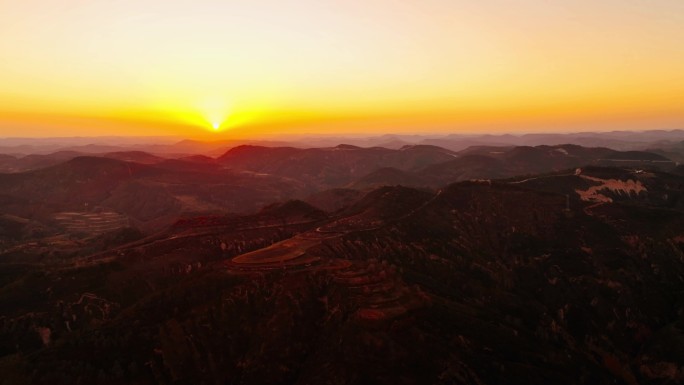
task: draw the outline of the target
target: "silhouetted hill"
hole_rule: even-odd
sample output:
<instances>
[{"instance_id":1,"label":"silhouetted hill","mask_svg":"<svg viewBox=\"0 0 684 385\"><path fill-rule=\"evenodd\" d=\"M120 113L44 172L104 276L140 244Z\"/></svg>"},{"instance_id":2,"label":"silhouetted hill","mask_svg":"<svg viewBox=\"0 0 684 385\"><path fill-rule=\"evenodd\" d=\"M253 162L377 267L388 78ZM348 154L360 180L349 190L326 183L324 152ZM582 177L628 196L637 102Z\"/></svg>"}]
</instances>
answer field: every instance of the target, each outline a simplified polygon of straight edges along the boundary
<instances>
[{"instance_id":1,"label":"silhouetted hill","mask_svg":"<svg viewBox=\"0 0 684 385\"><path fill-rule=\"evenodd\" d=\"M366 231L371 228L383 225L389 221L396 220L408 214L419 205L424 203L432 197L432 193L427 191L419 190L401 186L385 186L372 191L367 194L362 198L340 212L336 217L340 218L320 228L327 232L334 232L354 230L361 230Z\"/></svg>"},{"instance_id":2,"label":"silhouetted hill","mask_svg":"<svg viewBox=\"0 0 684 385\"><path fill-rule=\"evenodd\" d=\"M213 172L220 172L224 167L214 162L205 160L201 158L183 158L179 159L167 159L160 162L155 165L156 167L172 171L194 171L202 173Z\"/></svg>"},{"instance_id":3,"label":"silhouetted hill","mask_svg":"<svg viewBox=\"0 0 684 385\"><path fill-rule=\"evenodd\" d=\"M312 220L320 220L328 217L325 212L301 200L291 200L284 202L274 203L264 207L259 213L261 215L267 215L277 217L284 217L292 219L298 219L300 218Z\"/></svg>"},{"instance_id":4,"label":"silhouetted hill","mask_svg":"<svg viewBox=\"0 0 684 385\"><path fill-rule=\"evenodd\" d=\"M354 189L363 190L385 186L399 185L420 187L428 184L419 175L407 171L403 171L395 168L388 167L377 170L357 180L349 185L347 186Z\"/></svg>"},{"instance_id":5,"label":"silhouetted hill","mask_svg":"<svg viewBox=\"0 0 684 385\"><path fill-rule=\"evenodd\" d=\"M0 172L11 173L21 172L39 169L53 166L70 160L80 156L99 157L128 161L145 164L152 164L159 163L165 159L142 151L128 151L90 154L88 153L72 151L60 151L48 154L33 154L21 157L13 157L11 159L4 155L0 155Z\"/></svg>"},{"instance_id":6,"label":"silhouetted hill","mask_svg":"<svg viewBox=\"0 0 684 385\"><path fill-rule=\"evenodd\" d=\"M179 160L198 163L211 164L216 163L216 159L203 155L192 155L194 156L180 157Z\"/></svg>"},{"instance_id":7,"label":"silhouetted hill","mask_svg":"<svg viewBox=\"0 0 684 385\"><path fill-rule=\"evenodd\" d=\"M8 155L4 154L0 154L0 169L4 171L5 172L11 171L12 166L17 159L15 156Z\"/></svg>"},{"instance_id":8,"label":"silhouetted hill","mask_svg":"<svg viewBox=\"0 0 684 385\"><path fill-rule=\"evenodd\" d=\"M246 169L254 171L259 171L264 168L277 166L275 163L293 155L300 153L302 150L290 147L268 147L248 145L242 145L228 150L225 154L217 158L217 161L232 168L241 169Z\"/></svg>"},{"instance_id":9,"label":"silhouetted hill","mask_svg":"<svg viewBox=\"0 0 684 385\"><path fill-rule=\"evenodd\" d=\"M642 150L663 147L670 143L680 142L684 137L684 131L680 130L665 131L661 130L653 130L649 131L623 131L601 132L585 132L562 134L551 134L547 133L516 135L505 134L501 135L466 135L454 134L433 138L426 138L418 141L423 144L435 144L454 151L460 151L472 146L535 146L546 145L551 146L569 144L590 147L604 147L616 150Z\"/></svg>"},{"instance_id":10,"label":"silhouetted hill","mask_svg":"<svg viewBox=\"0 0 684 385\"><path fill-rule=\"evenodd\" d=\"M123 152L112 152L103 154L102 156L108 158L144 164L156 164L164 161L164 158L141 151L127 151Z\"/></svg>"},{"instance_id":11,"label":"silhouetted hill","mask_svg":"<svg viewBox=\"0 0 684 385\"><path fill-rule=\"evenodd\" d=\"M408 145L396 150L375 147L371 148L343 145L332 148L299 149L290 147L274 148L251 146L240 146L229 151L216 161L230 168L281 176L298 180L316 189L325 189L343 186L360 189L396 184L435 187L459 180L500 178L549 172L589 165L595 165L666 169L673 169L675 163L658 154L640 151L622 152L605 148L590 148L567 144L552 146L517 146L509 147L475 146L462 151L457 154L440 147L424 145Z\"/></svg>"},{"instance_id":12,"label":"silhouetted hill","mask_svg":"<svg viewBox=\"0 0 684 385\"><path fill-rule=\"evenodd\" d=\"M322 148L300 149L288 147L274 148L251 146L240 146L232 149L222 156L217 161L231 168L276 175L301 180L319 189L343 186L382 167L393 167L404 171L416 170L431 164L439 163L452 159L454 155L449 151L435 146L411 146L396 150L376 147L370 148L364 148L347 145L341 145L331 148Z\"/></svg>"},{"instance_id":13,"label":"silhouetted hill","mask_svg":"<svg viewBox=\"0 0 684 385\"><path fill-rule=\"evenodd\" d=\"M15 159L3 158L5 160L0 160L0 172L19 172L43 168L55 165L69 160L82 155L82 153L71 151L62 151L44 155L36 154L28 155L21 157L12 157Z\"/></svg>"},{"instance_id":14,"label":"silhouetted hill","mask_svg":"<svg viewBox=\"0 0 684 385\"><path fill-rule=\"evenodd\" d=\"M429 180L432 185L442 185L451 182L470 179L485 179L500 178L505 176L510 172L504 162L491 156L473 154L461 156L448 162L443 163L430 166L421 171L420 174L425 179Z\"/></svg>"},{"instance_id":15,"label":"silhouetted hill","mask_svg":"<svg viewBox=\"0 0 684 385\"><path fill-rule=\"evenodd\" d=\"M95 200L104 198L113 187L123 180L152 174L156 171L148 166L106 158L81 156L74 158L62 164L30 172L0 175L3 181L0 187L3 192L17 194L38 201L45 201L51 199L77 204L88 203L89 199Z\"/></svg>"},{"instance_id":16,"label":"silhouetted hill","mask_svg":"<svg viewBox=\"0 0 684 385\"><path fill-rule=\"evenodd\" d=\"M660 155L652 153L639 151L628 151L624 152L603 148L590 148L573 145L559 145L555 146L536 146L500 147L482 146L470 148L459 153L459 157L445 163L429 166L419 172L420 176L429 181L432 186L437 186L460 180L475 179L493 179L552 172L590 165L633 167L648 169L670 170L675 167L675 163Z\"/></svg>"},{"instance_id":17,"label":"silhouetted hill","mask_svg":"<svg viewBox=\"0 0 684 385\"><path fill-rule=\"evenodd\" d=\"M333 212L349 206L361 198L364 194L358 190L342 188L337 188L333 189L325 190L308 196L305 200L312 205L328 212Z\"/></svg>"},{"instance_id":18,"label":"silhouetted hill","mask_svg":"<svg viewBox=\"0 0 684 385\"><path fill-rule=\"evenodd\" d=\"M606 156L606 159L625 160L633 160L656 161L671 161L664 156L657 154L648 152L640 151L624 151L622 152L612 152Z\"/></svg>"},{"instance_id":19,"label":"silhouetted hill","mask_svg":"<svg viewBox=\"0 0 684 385\"><path fill-rule=\"evenodd\" d=\"M7 196L6 212L44 219L55 213L62 211L86 212L97 207L107 207L138 221L147 222L153 227L173 221L182 212L243 212L257 209L270 202L303 195L306 187L296 182L273 176L229 171L215 165L175 160L166 160L156 165L150 165L99 157L77 157L63 164L24 173L0 174L0 194Z\"/></svg>"}]
</instances>

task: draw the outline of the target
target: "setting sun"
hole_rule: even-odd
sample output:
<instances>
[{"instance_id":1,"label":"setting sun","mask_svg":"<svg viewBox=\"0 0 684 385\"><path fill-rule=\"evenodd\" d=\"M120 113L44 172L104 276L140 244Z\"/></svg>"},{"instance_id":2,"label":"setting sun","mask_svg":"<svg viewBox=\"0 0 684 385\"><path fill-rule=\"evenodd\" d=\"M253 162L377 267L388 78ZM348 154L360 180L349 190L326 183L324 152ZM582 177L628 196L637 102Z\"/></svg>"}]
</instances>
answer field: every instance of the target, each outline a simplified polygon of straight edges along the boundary
<instances>
[{"instance_id":1,"label":"setting sun","mask_svg":"<svg viewBox=\"0 0 684 385\"><path fill-rule=\"evenodd\" d=\"M223 126L230 113L231 108L228 102L219 97L204 98L198 105L198 110L210 126L213 131L219 131Z\"/></svg>"}]
</instances>

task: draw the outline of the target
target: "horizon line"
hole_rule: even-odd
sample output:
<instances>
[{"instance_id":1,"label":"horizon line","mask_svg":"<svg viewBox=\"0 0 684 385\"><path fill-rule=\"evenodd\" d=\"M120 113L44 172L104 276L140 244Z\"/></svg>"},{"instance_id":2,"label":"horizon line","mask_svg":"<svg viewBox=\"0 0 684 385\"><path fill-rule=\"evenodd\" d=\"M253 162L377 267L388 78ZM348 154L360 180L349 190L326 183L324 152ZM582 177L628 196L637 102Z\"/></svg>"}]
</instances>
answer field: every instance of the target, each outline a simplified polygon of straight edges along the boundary
<instances>
[{"instance_id":1,"label":"horizon line","mask_svg":"<svg viewBox=\"0 0 684 385\"><path fill-rule=\"evenodd\" d=\"M57 140L74 139L171 139L199 141L206 142L229 141L260 140L273 140L277 138L301 138L305 137L314 138L333 138L337 137L360 138L376 138L388 136L407 137L415 136L422 137L437 137L458 136L469 137L492 136L512 136L541 135L562 135L585 134L630 133L673 132L684 131L684 127L680 128L626 129L596 130L542 131L522 131L480 132L449 132L411 133L404 132L376 134L342 133L295 133L273 134L262 134L251 137L217 137L213 140L202 135L201 140L197 137L178 135L98 135L88 136L82 135L60 136L8 136L0 137L0 141L7 140L48 140L53 139Z\"/></svg>"}]
</instances>

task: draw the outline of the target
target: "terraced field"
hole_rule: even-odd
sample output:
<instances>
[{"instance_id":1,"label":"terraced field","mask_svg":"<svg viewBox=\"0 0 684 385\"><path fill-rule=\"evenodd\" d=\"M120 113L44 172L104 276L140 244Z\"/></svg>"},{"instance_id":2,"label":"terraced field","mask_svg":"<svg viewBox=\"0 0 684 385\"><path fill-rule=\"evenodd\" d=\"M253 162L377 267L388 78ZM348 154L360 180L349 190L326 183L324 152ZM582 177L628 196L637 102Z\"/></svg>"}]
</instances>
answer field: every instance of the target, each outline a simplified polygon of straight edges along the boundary
<instances>
[{"instance_id":1,"label":"terraced field","mask_svg":"<svg viewBox=\"0 0 684 385\"><path fill-rule=\"evenodd\" d=\"M225 263L230 272L242 273L280 270L293 272L310 271L327 271L344 302L353 309L356 320L367 327L374 328L405 319L414 311L423 307L429 303L429 298L417 289L409 286L402 280L395 266L391 266L385 261L380 261L374 258L367 260L351 260L317 255L314 250L324 241L338 238L346 234L341 232L334 233L319 229L314 230L274 244L268 247L238 256Z\"/></svg>"},{"instance_id":2,"label":"terraced field","mask_svg":"<svg viewBox=\"0 0 684 385\"><path fill-rule=\"evenodd\" d=\"M92 234L90 235L105 233L129 226L129 221L128 217L118 213L110 211L105 211L101 212L63 212L55 214L54 218L60 226L64 227L69 232L83 234Z\"/></svg>"},{"instance_id":3,"label":"terraced field","mask_svg":"<svg viewBox=\"0 0 684 385\"><path fill-rule=\"evenodd\" d=\"M427 297L415 289L410 287L403 282L394 268L372 259L364 262L357 262L333 273L333 279L342 289L358 306L355 314L358 320L369 327L380 326L387 322L403 319L408 316L411 312L424 306L428 301Z\"/></svg>"}]
</instances>

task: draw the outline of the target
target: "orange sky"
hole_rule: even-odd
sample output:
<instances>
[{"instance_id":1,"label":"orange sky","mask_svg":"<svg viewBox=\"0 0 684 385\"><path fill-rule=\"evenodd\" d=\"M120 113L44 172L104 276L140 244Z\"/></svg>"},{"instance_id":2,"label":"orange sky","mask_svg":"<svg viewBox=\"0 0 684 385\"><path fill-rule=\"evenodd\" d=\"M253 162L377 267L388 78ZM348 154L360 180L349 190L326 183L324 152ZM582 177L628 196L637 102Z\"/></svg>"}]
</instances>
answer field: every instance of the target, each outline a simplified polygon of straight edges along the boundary
<instances>
[{"instance_id":1,"label":"orange sky","mask_svg":"<svg viewBox=\"0 0 684 385\"><path fill-rule=\"evenodd\" d=\"M391 133L576 131L626 129L684 129L684 1L678 0L482 0L429 0L402 2L391 0L261 0L239 1L203 0L24 0L0 2L0 136L143 135L177 135L189 137L231 137L305 133Z\"/></svg>"}]
</instances>

